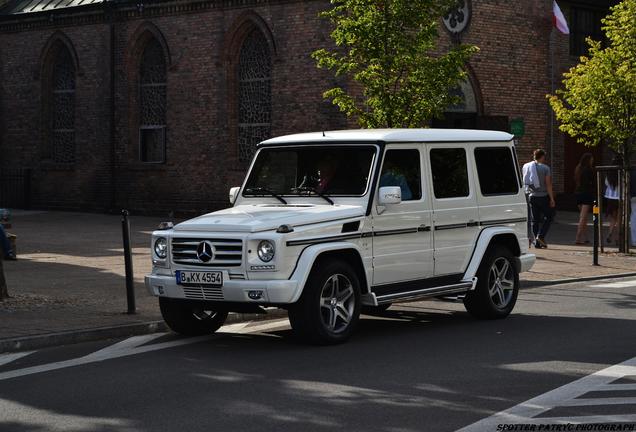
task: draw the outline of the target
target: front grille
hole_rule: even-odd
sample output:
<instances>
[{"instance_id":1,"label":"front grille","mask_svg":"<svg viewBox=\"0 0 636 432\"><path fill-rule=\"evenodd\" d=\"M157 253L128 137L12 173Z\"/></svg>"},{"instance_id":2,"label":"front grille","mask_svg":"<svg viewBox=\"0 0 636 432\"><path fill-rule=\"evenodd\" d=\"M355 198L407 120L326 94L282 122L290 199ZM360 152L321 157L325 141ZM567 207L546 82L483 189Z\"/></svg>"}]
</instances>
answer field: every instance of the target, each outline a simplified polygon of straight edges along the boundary
<instances>
[{"instance_id":1,"label":"front grille","mask_svg":"<svg viewBox=\"0 0 636 432\"><path fill-rule=\"evenodd\" d=\"M218 239L196 238L172 238L172 259L174 263L198 266L204 266L209 267L214 266L231 267L240 266L242 261L243 247L242 239ZM205 241L211 243L214 249L214 256L210 261L206 262L200 261L197 256L197 248L200 243Z\"/></svg>"},{"instance_id":2,"label":"front grille","mask_svg":"<svg viewBox=\"0 0 636 432\"><path fill-rule=\"evenodd\" d=\"M184 286L183 288L186 299L201 300L224 300L224 298L221 287L200 287Z\"/></svg>"}]
</instances>

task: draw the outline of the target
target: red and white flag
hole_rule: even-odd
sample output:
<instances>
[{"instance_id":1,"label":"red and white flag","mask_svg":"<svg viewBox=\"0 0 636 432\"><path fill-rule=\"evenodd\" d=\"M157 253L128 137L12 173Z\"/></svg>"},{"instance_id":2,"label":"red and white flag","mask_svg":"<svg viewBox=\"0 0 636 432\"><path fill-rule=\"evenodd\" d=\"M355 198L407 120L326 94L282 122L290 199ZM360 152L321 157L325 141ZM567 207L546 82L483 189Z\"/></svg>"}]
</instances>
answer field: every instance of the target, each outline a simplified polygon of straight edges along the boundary
<instances>
[{"instance_id":1,"label":"red and white flag","mask_svg":"<svg viewBox=\"0 0 636 432\"><path fill-rule=\"evenodd\" d=\"M560 8L555 0L553 0L553 24L561 33L565 34L569 34L569 28L566 20Z\"/></svg>"}]
</instances>

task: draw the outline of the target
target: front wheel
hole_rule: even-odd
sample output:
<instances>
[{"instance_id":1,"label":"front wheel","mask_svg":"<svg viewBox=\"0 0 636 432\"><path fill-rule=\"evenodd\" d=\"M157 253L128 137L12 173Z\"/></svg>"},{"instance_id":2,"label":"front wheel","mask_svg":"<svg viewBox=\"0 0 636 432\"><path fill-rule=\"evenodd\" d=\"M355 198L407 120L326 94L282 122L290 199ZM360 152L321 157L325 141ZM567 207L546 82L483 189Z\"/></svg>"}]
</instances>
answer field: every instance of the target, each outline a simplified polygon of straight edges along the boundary
<instances>
[{"instance_id":1,"label":"front wheel","mask_svg":"<svg viewBox=\"0 0 636 432\"><path fill-rule=\"evenodd\" d=\"M228 312L208 310L202 307L193 306L192 304L170 298L160 297L159 299L160 309L164 320L170 329L180 334L187 336L196 336L209 334L213 333L223 325L228 316Z\"/></svg>"},{"instance_id":2,"label":"front wheel","mask_svg":"<svg viewBox=\"0 0 636 432\"><path fill-rule=\"evenodd\" d=\"M348 263L332 260L320 262L311 274L299 301L289 309L290 322L294 331L311 342L319 344L333 344L345 342L351 335L360 315L360 285L358 277L354 269Z\"/></svg>"},{"instance_id":3,"label":"front wheel","mask_svg":"<svg viewBox=\"0 0 636 432\"><path fill-rule=\"evenodd\" d=\"M477 318L484 319L498 319L507 317L513 309L516 303L519 287L519 275L514 263L514 256L507 248L500 246L494 246L483 258L477 273L478 282L475 290L469 291L464 299L464 304L468 312Z\"/></svg>"}]
</instances>

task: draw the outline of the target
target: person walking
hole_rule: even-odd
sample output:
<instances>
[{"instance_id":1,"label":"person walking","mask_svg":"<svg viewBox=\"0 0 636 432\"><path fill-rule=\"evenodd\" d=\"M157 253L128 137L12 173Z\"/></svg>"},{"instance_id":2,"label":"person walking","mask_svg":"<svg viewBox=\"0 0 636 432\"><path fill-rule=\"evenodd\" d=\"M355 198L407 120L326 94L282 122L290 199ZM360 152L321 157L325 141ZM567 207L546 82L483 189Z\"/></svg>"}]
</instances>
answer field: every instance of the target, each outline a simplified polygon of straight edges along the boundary
<instances>
[{"instance_id":1,"label":"person walking","mask_svg":"<svg viewBox=\"0 0 636 432\"><path fill-rule=\"evenodd\" d=\"M584 153L581 157L578 165L575 170L574 177L576 186L575 193L578 209L579 207L579 219L575 241L575 244L582 245L590 242L587 235L588 221L588 217L594 203L594 167L593 169L594 159L592 153Z\"/></svg>"},{"instance_id":2,"label":"person walking","mask_svg":"<svg viewBox=\"0 0 636 432\"><path fill-rule=\"evenodd\" d=\"M616 169L615 171L611 171L606 174L604 197L606 202L605 211L610 220L609 231L606 241L607 244L611 244L613 240L616 240L615 235L619 220L618 214L620 198L618 180L618 172ZM614 159L611 165L618 165L621 161Z\"/></svg>"},{"instance_id":3,"label":"person walking","mask_svg":"<svg viewBox=\"0 0 636 432\"><path fill-rule=\"evenodd\" d=\"M3 258L6 260L15 260L17 259L15 254L12 250L6 233L2 224L0 222L0 247L2 250Z\"/></svg>"},{"instance_id":4,"label":"person walking","mask_svg":"<svg viewBox=\"0 0 636 432\"><path fill-rule=\"evenodd\" d=\"M554 216L556 204L554 196L551 172L550 168L545 162L545 150L538 149L533 152L533 161L526 163L523 167L523 177L529 199L532 224L532 233L534 237L534 246L537 248L548 248L546 238Z\"/></svg>"}]
</instances>

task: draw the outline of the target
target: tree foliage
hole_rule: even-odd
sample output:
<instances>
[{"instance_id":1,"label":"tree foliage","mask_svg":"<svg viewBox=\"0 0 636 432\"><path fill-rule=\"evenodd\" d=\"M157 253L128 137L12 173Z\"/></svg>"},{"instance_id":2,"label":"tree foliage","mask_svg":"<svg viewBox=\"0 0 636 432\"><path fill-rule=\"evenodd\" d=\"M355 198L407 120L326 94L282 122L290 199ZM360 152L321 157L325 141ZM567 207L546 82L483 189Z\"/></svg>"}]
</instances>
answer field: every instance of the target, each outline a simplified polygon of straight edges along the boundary
<instances>
[{"instance_id":1,"label":"tree foliage","mask_svg":"<svg viewBox=\"0 0 636 432\"><path fill-rule=\"evenodd\" d=\"M636 134L636 0L625 0L612 8L610 13L603 21L603 26L608 42L606 48L599 42L588 39L589 49L588 56L582 56L579 63L564 74L564 89L557 90L555 95L548 95L550 103L560 123L560 129L588 146L596 146L602 140L606 140L611 148L622 155L625 165L629 164L630 156L636 145L634 138Z\"/></svg>"},{"instance_id":2,"label":"tree foliage","mask_svg":"<svg viewBox=\"0 0 636 432\"><path fill-rule=\"evenodd\" d=\"M630 187L629 183L631 154L636 150L636 0L625 0L611 8L611 12L603 21L603 29L607 38L606 46L588 38L589 51L587 56L581 56L580 63L564 74L564 89L557 90L555 95L548 95L550 103L560 123L560 129L588 146L596 146L603 140L622 157L623 164L622 169L623 174L621 218L619 251L626 252L629 248L628 235L629 207Z\"/></svg>"},{"instance_id":3,"label":"tree foliage","mask_svg":"<svg viewBox=\"0 0 636 432\"><path fill-rule=\"evenodd\" d=\"M325 91L324 95L349 116L357 116L361 127L423 127L434 117L439 117L449 105L460 101L449 93L466 75L464 67L471 54L478 50L476 46L460 45L453 46L448 52L436 54L440 18L455 4L457 0L331 0L332 8L322 13L322 17L330 20L334 28L330 36L336 44L335 50L321 49L312 53L319 67L332 70L339 77L346 77L357 83L361 90L361 96L342 85Z\"/></svg>"}]
</instances>

